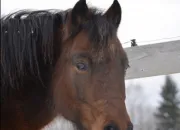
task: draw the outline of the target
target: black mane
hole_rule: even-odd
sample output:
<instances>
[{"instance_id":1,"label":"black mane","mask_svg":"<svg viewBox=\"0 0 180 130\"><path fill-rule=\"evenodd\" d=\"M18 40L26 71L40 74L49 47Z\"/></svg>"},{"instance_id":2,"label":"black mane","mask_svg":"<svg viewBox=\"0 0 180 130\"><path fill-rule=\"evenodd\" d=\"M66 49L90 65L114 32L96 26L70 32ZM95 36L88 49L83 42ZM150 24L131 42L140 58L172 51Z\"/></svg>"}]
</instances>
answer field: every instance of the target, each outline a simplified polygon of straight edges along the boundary
<instances>
[{"instance_id":1,"label":"black mane","mask_svg":"<svg viewBox=\"0 0 180 130\"><path fill-rule=\"evenodd\" d=\"M14 89L23 81L23 77L33 75L38 78L41 79L40 73L42 68L48 67L52 66L54 61L55 55L54 48L57 48L57 45L55 45L55 35L57 30L59 26L63 21L64 15L66 12L55 10L42 10L36 11L24 10L20 10L20 11L10 14L1 18L1 77L2 75L1 82L1 95L10 87Z\"/></svg>"}]
</instances>

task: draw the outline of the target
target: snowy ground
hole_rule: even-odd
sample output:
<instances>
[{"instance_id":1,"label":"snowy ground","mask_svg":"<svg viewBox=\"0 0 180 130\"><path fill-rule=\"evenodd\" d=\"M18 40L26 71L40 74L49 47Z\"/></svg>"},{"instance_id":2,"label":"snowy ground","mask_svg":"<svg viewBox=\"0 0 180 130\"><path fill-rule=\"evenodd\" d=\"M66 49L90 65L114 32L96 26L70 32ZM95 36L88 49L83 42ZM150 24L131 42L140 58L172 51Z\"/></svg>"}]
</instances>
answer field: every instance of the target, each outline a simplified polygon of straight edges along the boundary
<instances>
[{"instance_id":1,"label":"snowy ground","mask_svg":"<svg viewBox=\"0 0 180 130\"><path fill-rule=\"evenodd\" d=\"M57 117L57 118L53 120L50 124L43 128L42 130L75 130L75 128L74 128L72 123L62 117Z\"/></svg>"}]
</instances>

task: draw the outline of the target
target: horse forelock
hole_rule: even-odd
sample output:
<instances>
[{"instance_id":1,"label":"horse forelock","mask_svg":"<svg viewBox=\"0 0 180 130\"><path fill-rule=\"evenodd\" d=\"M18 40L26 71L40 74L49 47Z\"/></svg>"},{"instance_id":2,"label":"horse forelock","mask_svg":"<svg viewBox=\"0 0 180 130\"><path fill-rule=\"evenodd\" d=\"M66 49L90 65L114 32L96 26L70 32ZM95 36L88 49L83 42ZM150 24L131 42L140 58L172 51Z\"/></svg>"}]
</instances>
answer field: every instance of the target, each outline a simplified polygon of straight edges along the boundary
<instances>
[{"instance_id":1,"label":"horse forelock","mask_svg":"<svg viewBox=\"0 0 180 130\"><path fill-rule=\"evenodd\" d=\"M82 21L78 28L75 28L71 33L70 38L73 38L80 32L82 31L87 34L86 35L90 43L91 49L92 54L100 60L104 57L104 50L107 49L109 50L109 54L113 54L114 50L112 50L111 44L110 40L116 37L117 29L111 21L110 21L104 16L103 11L100 10L96 8L89 8L89 12L87 18L84 18L87 20Z\"/></svg>"},{"instance_id":2,"label":"horse forelock","mask_svg":"<svg viewBox=\"0 0 180 130\"><path fill-rule=\"evenodd\" d=\"M91 43L92 43L92 47L97 49L103 47L107 47L108 43L108 39L111 39L116 33L117 29L110 20L109 22L105 16L104 17L103 11L100 10L96 8L89 8L89 13L86 20L81 22L80 28L77 29L79 30L75 30L75 35L76 33L76 32L85 31L88 35L88 37ZM75 36L73 32L72 31L73 36Z\"/></svg>"}]
</instances>

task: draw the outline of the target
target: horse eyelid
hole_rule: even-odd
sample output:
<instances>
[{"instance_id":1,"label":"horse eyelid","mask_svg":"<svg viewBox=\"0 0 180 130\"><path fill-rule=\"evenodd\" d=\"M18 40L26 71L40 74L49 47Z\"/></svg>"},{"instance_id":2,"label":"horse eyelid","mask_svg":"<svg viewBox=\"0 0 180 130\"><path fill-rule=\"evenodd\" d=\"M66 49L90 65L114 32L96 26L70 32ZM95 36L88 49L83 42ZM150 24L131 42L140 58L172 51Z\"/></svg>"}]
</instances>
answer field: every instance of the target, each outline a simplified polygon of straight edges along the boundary
<instances>
[{"instance_id":1,"label":"horse eyelid","mask_svg":"<svg viewBox=\"0 0 180 130\"><path fill-rule=\"evenodd\" d=\"M92 60L89 54L85 53L79 53L81 54L76 54L72 56L72 60L74 64L75 63L82 61L82 62L86 62L87 63L88 61L88 64L91 64Z\"/></svg>"}]
</instances>

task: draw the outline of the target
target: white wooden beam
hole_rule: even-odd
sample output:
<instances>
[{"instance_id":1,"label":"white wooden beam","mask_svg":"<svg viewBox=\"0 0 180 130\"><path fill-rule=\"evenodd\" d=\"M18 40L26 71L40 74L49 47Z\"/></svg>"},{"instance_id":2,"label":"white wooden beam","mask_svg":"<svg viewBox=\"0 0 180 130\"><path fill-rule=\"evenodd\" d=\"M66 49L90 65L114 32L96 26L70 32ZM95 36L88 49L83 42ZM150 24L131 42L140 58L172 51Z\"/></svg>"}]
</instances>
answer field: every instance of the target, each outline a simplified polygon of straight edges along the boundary
<instances>
[{"instance_id":1,"label":"white wooden beam","mask_svg":"<svg viewBox=\"0 0 180 130\"><path fill-rule=\"evenodd\" d=\"M145 45L141 46L137 46L133 47L125 48L125 50L128 56L130 64L130 68L127 70L126 79L126 80L130 79L146 77L161 75L166 75L176 73L180 73L180 40L175 41L167 42L162 43Z\"/></svg>"}]
</instances>

